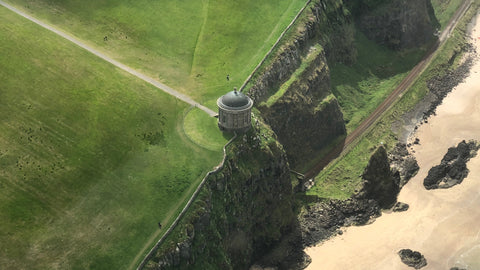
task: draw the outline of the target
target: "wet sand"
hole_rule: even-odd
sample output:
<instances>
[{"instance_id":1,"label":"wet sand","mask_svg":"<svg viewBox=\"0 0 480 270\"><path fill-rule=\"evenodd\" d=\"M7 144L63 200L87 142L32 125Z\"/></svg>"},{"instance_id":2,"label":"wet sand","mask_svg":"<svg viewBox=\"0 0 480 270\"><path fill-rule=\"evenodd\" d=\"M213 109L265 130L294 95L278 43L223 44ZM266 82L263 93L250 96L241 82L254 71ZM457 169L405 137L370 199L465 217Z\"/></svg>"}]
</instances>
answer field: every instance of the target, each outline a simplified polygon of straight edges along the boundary
<instances>
[{"instance_id":1,"label":"wet sand","mask_svg":"<svg viewBox=\"0 0 480 270\"><path fill-rule=\"evenodd\" d=\"M468 78L448 95L437 109L437 115L430 117L427 124L423 124L410 139L419 138L420 144L413 147L414 154L420 167L419 173L404 186L397 200L411 205L408 211L397 213L385 213L371 225L344 228L344 234L311 248L306 248L306 253L312 258L312 262L307 269L337 270L348 269L413 269L402 263L397 253L400 249L407 248L421 252L427 260L427 266L421 269L449 269L454 266L465 267L467 263L471 269L480 269L480 155L472 159L467 163L470 173L462 183L449 189L437 190L426 190L423 185L423 181L431 167L438 165L449 147L456 146L461 140L480 139L480 61L476 61ZM471 32L472 41L480 53L480 19L477 19Z\"/></svg>"}]
</instances>

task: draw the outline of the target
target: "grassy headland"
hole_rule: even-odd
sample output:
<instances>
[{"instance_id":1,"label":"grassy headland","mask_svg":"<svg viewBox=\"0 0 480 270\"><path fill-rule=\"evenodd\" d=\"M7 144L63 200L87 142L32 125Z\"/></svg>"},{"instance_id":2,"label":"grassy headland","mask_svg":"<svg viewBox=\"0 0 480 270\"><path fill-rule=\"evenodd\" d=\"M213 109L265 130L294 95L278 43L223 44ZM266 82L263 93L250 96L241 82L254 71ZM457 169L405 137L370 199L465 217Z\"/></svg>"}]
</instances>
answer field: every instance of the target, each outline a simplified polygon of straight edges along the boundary
<instances>
[{"instance_id":1,"label":"grassy headland","mask_svg":"<svg viewBox=\"0 0 480 270\"><path fill-rule=\"evenodd\" d=\"M221 160L221 146L227 141L216 127L214 121L203 121L211 130L207 147L193 143L183 132L183 119L187 106L146 83L133 77L50 32L1 7L0 12L0 116L0 210L0 269L125 269L147 242L159 232L158 222L162 222L165 228L192 192L205 173Z\"/></svg>"},{"instance_id":2,"label":"grassy headland","mask_svg":"<svg viewBox=\"0 0 480 270\"><path fill-rule=\"evenodd\" d=\"M133 265L167 227L203 176L221 157L221 148L229 138L218 131L215 120L152 87L7 10L0 7L0 77L1 81L0 105L0 165L1 249L0 268L124 269ZM110 56L185 93L213 109L217 97L233 87L241 84L302 6L305 1L216 1L212 0L162 1L43 1L20 0L8 2L101 50ZM158 228L158 222L163 224L162 232Z\"/></svg>"}]
</instances>

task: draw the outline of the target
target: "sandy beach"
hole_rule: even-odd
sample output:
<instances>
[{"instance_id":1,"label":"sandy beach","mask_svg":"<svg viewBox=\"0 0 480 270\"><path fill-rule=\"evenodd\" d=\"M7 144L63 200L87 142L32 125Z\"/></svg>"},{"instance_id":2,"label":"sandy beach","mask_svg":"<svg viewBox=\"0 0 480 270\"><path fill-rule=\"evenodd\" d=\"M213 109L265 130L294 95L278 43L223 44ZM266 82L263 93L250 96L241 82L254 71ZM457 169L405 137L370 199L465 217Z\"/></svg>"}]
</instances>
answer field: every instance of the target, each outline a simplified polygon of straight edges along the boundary
<instances>
[{"instance_id":1,"label":"sandy beach","mask_svg":"<svg viewBox=\"0 0 480 270\"><path fill-rule=\"evenodd\" d=\"M423 181L431 167L438 165L449 147L456 146L461 140L480 139L480 61L476 61L468 78L451 92L437 109L437 114L429 118L427 123L420 126L416 133L411 135L411 139L417 138L421 141L411 149L420 167L418 174L403 188L397 200L409 204L410 208L405 212L393 213L385 212L371 225L344 228L344 234L304 251L312 258L312 262L307 269L337 270L348 269L413 269L402 263L397 253L400 249L407 248L421 252L427 260L427 266L421 269L449 269L455 266L480 270L480 154L467 163L470 173L463 183L448 189L426 190L423 185ZM478 16L470 33L475 49L480 53L480 20Z\"/></svg>"}]
</instances>

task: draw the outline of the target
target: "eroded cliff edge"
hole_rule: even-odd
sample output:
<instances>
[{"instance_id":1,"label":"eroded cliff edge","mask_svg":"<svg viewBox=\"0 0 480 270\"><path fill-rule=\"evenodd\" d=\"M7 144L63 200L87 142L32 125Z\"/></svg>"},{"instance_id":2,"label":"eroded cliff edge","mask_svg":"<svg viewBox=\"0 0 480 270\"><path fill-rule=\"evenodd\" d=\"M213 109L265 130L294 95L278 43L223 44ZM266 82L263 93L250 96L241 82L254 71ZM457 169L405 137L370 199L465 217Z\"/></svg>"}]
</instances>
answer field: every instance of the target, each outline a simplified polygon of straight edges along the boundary
<instances>
[{"instance_id":1,"label":"eroded cliff edge","mask_svg":"<svg viewBox=\"0 0 480 270\"><path fill-rule=\"evenodd\" d=\"M331 92L330 77L327 60L351 63L355 62L356 52L354 44L354 29L351 16L341 1L329 0L314 1L301 23L294 28L293 39L285 43L272 58L271 64L264 68L255 80L255 84L249 89L249 94L256 103L265 119L278 136L279 140L285 147L291 167L295 168L312 160L312 156L316 155L334 141L346 135L345 125L341 109L335 97Z\"/></svg>"},{"instance_id":2,"label":"eroded cliff edge","mask_svg":"<svg viewBox=\"0 0 480 270\"><path fill-rule=\"evenodd\" d=\"M309 162L331 146L340 142L347 135L341 107L331 92L329 65L337 63L351 64L356 61L355 32L361 30L368 38L393 49L400 50L432 44L436 39L435 33L438 26L430 0L350 1L320 0L312 2L304 17L293 30L289 40L285 42L257 76L253 85L249 88L248 93L252 98L267 122L277 134L280 142L284 145L291 167L300 170ZM322 52L317 54L314 60L309 59L316 49Z\"/></svg>"},{"instance_id":3,"label":"eroded cliff edge","mask_svg":"<svg viewBox=\"0 0 480 270\"><path fill-rule=\"evenodd\" d=\"M296 219L293 209L294 201L288 162L283 147L279 144L275 135L260 119L256 117L252 129L245 134L241 135L229 146L224 167L219 173L210 176L201 194L192 207L188 214L179 225L175 232L157 252L156 256L148 263L145 269L248 269L251 264L279 241L282 236L290 231Z\"/></svg>"},{"instance_id":4,"label":"eroded cliff edge","mask_svg":"<svg viewBox=\"0 0 480 270\"><path fill-rule=\"evenodd\" d=\"M297 78L287 86L283 85L283 94L272 102L273 96L266 102L257 105L263 116L278 136L280 141L284 146L292 166L310 161L325 147L336 139L343 137L346 133L345 125L340 107L336 99L330 91L330 76L323 49L314 47L312 52L307 56L314 58L311 62L305 69L300 71Z\"/></svg>"}]
</instances>

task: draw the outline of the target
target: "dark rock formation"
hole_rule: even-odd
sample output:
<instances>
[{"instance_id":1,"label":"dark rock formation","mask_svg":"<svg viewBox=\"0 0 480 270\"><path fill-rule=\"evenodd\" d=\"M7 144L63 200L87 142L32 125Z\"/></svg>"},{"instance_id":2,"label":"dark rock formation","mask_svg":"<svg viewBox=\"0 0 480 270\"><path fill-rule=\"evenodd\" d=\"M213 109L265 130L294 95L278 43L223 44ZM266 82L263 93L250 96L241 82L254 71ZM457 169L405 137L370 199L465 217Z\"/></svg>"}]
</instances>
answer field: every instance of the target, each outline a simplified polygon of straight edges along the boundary
<instances>
[{"instance_id":1,"label":"dark rock formation","mask_svg":"<svg viewBox=\"0 0 480 270\"><path fill-rule=\"evenodd\" d=\"M304 213L299 217L301 236L301 240L304 246L308 246L313 245L334 235L341 234L340 227L344 226L359 225L363 225L373 221L377 217L381 215L380 208L389 208L393 206L400 189L399 184L401 178L405 183L417 172L418 168L416 161L407 151L405 145L399 144L389 156L396 162L392 172L390 168L389 158L384 147L380 146L372 156L364 172L363 177L365 180L363 189L358 194L347 200L342 201L338 200L331 200L324 202L319 202L307 207ZM408 205L403 203L396 203L394 211L407 211Z\"/></svg>"},{"instance_id":2,"label":"dark rock formation","mask_svg":"<svg viewBox=\"0 0 480 270\"><path fill-rule=\"evenodd\" d=\"M397 202L392 209L393 212L400 212L407 211L409 209L409 205L405 203L399 202Z\"/></svg>"},{"instance_id":3,"label":"dark rock formation","mask_svg":"<svg viewBox=\"0 0 480 270\"><path fill-rule=\"evenodd\" d=\"M272 131L262 121L255 121L254 128L235 141L229 148L224 168L217 175L211 175L201 194L176 229L178 236L175 240L167 241L148 265L146 269L190 269L194 264L196 269L247 269L255 261L271 249L281 238L285 234L291 230L296 220L293 211L293 196L289 168L286 156L281 145L277 142Z\"/></svg>"},{"instance_id":4,"label":"dark rock formation","mask_svg":"<svg viewBox=\"0 0 480 270\"><path fill-rule=\"evenodd\" d=\"M468 143L464 140L455 147L450 147L442 160L440 165L435 166L431 168L427 176L424 180L424 185L426 189L448 188L461 183L468 174L469 170L467 169L466 164L472 157L476 156L477 152L480 147L480 143L473 141L469 141Z\"/></svg>"},{"instance_id":5,"label":"dark rock formation","mask_svg":"<svg viewBox=\"0 0 480 270\"><path fill-rule=\"evenodd\" d=\"M361 198L373 199L377 201L380 207L385 209L390 208L395 204L397 196L400 190L398 183L400 179L396 179L391 171L386 151L384 147L380 145L371 157L367 166L364 171L362 177L364 180L364 185L358 196Z\"/></svg>"},{"instance_id":6,"label":"dark rock formation","mask_svg":"<svg viewBox=\"0 0 480 270\"><path fill-rule=\"evenodd\" d=\"M321 52L315 52L317 55L310 66L299 76L299 79L292 83L281 97L272 106L260 106L259 108L268 123L276 133L280 142L284 145L290 163L293 168L298 164L308 161L324 147L337 138L346 134L345 126L342 113L337 101L330 92L330 78L326 61L323 51Z\"/></svg>"},{"instance_id":7,"label":"dark rock formation","mask_svg":"<svg viewBox=\"0 0 480 270\"><path fill-rule=\"evenodd\" d=\"M394 0L390 1L384 1L379 4L363 4L367 7L357 17L358 23L362 32L370 39L394 49L401 49L417 47L421 46L435 39L434 33L439 25L435 17L430 0ZM359 1L363 3L368 1Z\"/></svg>"},{"instance_id":8,"label":"dark rock formation","mask_svg":"<svg viewBox=\"0 0 480 270\"><path fill-rule=\"evenodd\" d=\"M452 267L452 268L449 269L452 270L466 270L468 269L456 267Z\"/></svg>"},{"instance_id":9,"label":"dark rock formation","mask_svg":"<svg viewBox=\"0 0 480 270\"><path fill-rule=\"evenodd\" d=\"M398 253L403 263L407 265L416 269L419 269L427 265L427 262L425 258L422 254L417 251L413 251L409 249L403 249L398 252Z\"/></svg>"},{"instance_id":10,"label":"dark rock formation","mask_svg":"<svg viewBox=\"0 0 480 270\"><path fill-rule=\"evenodd\" d=\"M293 39L285 44L283 44L273 57L271 64L267 66L255 80L254 84L249 90L248 94L253 99L256 104L266 99L284 83L287 81L294 72L300 65L302 61L301 57L306 55L312 45L320 43L324 49L328 58L337 61L348 63L354 63L356 56L356 50L354 44L354 34L352 21L342 2L335 0L323 0L321 1L315 1L312 8L305 11L307 14L307 21L297 26Z\"/></svg>"},{"instance_id":11,"label":"dark rock formation","mask_svg":"<svg viewBox=\"0 0 480 270\"><path fill-rule=\"evenodd\" d=\"M429 90L426 100L431 100L430 105L428 109L424 114L423 119L426 120L430 115L434 115L437 107L441 104L443 100L452 89L462 82L469 75L471 67L474 62L474 57L468 57L459 67L454 70L450 70L446 72L443 76L438 76L434 77L427 82L427 86ZM470 48L464 48L465 51L470 50ZM456 55L452 56L453 61L455 60L455 56Z\"/></svg>"},{"instance_id":12,"label":"dark rock formation","mask_svg":"<svg viewBox=\"0 0 480 270\"><path fill-rule=\"evenodd\" d=\"M415 176L419 169L419 167L415 157L410 154L407 149L407 145L403 143L398 143L394 148L388 155L392 172L395 177L395 179L399 179L398 184L400 188L404 186L413 176Z\"/></svg>"},{"instance_id":13,"label":"dark rock formation","mask_svg":"<svg viewBox=\"0 0 480 270\"><path fill-rule=\"evenodd\" d=\"M342 200L333 200L326 202L320 202L306 208L306 213L304 213L299 217L300 221L303 246L309 246L314 245L320 241L327 239L341 232L339 229L341 226L364 225L370 222L381 214L378 204L375 200L361 199L353 199Z\"/></svg>"},{"instance_id":14,"label":"dark rock formation","mask_svg":"<svg viewBox=\"0 0 480 270\"><path fill-rule=\"evenodd\" d=\"M281 87L300 66L303 57L310 53L312 45L320 43L323 47L322 51L297 80L289 86L285 94L272 105L260 108L263 116L277 134L287 153L290 164L294 169L299 164L311 160L311 155L317 154L335 140L340 138L346 134L342 112L336 99L330 94L330 77L326 58L336 61L352 63L356 57L353 26L348 12L342 3L337 0L326 0L322 1L315 1L312 7L306 10L307 16L307 21L297 26L294 38L282 46L274 56L271 62L255 80L255 84L249 89L249 95L257 105L266 100Z\"/></svg>"}]
</instances>

